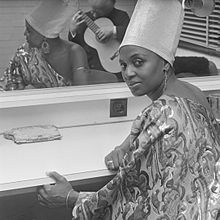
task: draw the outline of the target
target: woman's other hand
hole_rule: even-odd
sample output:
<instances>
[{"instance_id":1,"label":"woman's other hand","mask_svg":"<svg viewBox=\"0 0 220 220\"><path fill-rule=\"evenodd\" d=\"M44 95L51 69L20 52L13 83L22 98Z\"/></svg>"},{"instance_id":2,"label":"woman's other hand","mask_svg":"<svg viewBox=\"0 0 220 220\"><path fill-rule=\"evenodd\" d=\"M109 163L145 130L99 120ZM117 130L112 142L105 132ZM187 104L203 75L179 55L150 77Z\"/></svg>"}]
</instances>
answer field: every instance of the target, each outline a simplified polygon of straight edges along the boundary
<instances>
[{"instance_id":1,"label":"woman's other hand","mask_svg":"<svg viewBox=\"0 0 220 220\"><path fill-rule=\"evenodd\" d=\"M69 207L73 207L75 203L78 198L79 193L73 190L71 185L66 179L66 178L56 172L49 172L47 175L52 178L55 182L55 184L41 186L38 190L38 197L39 203L43 206L50 207L48 208L65 207L63 206Z\"/></svg>"},{"instance_id":2,"label":"woman's other hand","mask_svg":"<svg viewBox=\"0 0 220 220\"><path fill-rule=\"evenodd\" d=\"M118 170L119 168L119 166L123 166L123 161L125 154L129 151L130 145L130 136L129 134L125 140L124 140L122 144L118 146L105 157L105 163L108 169L111 170Z\"/></svg>"},{"instance_id":3,"label":"woman's other hand","mask_svg":"<svg viewBox=\"0 0 220 220\"><path fill-rule=\"evenodd\" d=\"M122 145L115 147L115 149L108 154L105 158L105 163L108 169L111 170L118 170L119 168L119 166L123 166L123 159L127 151L126 150Z\"/></svg>"},{"instance_id":4,"label":"woman's other hand","mask_svg":"<svg viewBox=\"0 0 220 220\"><path fill-rule=\"evenodd\" d=\"M105 157L105 163L108 169L111 170L118 170L119 168L119 166L123 166L123 161L125 154L129 151L130 145L130 136L129 134L125 140L124 140L122 144L118 146Z\"/></svg>"}]
</instances>

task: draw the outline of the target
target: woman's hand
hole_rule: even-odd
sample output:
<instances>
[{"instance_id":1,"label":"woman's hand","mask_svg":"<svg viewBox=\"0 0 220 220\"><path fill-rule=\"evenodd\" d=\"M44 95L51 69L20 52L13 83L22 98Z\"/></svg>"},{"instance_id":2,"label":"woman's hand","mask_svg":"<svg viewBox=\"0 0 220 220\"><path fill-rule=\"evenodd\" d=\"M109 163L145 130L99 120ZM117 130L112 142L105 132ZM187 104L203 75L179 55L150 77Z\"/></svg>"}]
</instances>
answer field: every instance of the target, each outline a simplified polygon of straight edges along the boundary
<instances>
[{"instance_id":1,"label":"woman's hand","mask_svg":"<svg viewBox=\"0 0 220 220\"><path fill-rule=\"evenodd\" d=\"M56 172L49 172L48 175L50 177L56 182L54 185L45 185L39 188L38 191L38 197L39 203L43 206L45 206L51 208L62 207L66 206L67 207L73 207L78 197L78 192L74 191L72 188L71 184L61 175Z\"/></svg>"},{"instance_id":2,"label":"woman's hand","mask_svg":"<svg viewBox=\"0 0 220 220\"><path fill-rule=\"evenodd\" d=\"M121 145L118 146L105 157L105 163L109 170L118 170L119 168L119 166L123 166L123 161L125 154L129 151L130 145L130 135L128 135Z\"/></svg>"},{"instance_id":3,"label":"woman's hand","mask_svg":"<svg viewBox=\"0 0 220 220\"><path fill-rule=\"evenodd\" d=\"M119 168L119 166L123 166L123 160L124 156L126 153L127 152L125 148L124 149L122 145L115 147L115 149L108 154L105 158L105 163L108 169L111 170L118 170Z\"/></svg>"}]
</instances>

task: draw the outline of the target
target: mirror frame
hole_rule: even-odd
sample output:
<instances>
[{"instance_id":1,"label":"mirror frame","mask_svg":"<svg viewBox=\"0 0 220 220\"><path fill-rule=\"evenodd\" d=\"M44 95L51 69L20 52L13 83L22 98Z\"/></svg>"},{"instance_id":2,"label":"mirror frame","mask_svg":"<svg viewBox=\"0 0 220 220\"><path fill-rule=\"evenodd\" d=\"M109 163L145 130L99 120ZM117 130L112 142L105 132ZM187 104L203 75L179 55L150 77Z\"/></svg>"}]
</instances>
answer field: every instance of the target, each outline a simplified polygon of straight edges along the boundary
<instances>
[{"instance_id":1,"label":"mirror frame","mask_svg":"<svg viewBox=\"0 0 220 220\"><path fill-rule=\"evenodd\" d=\"M13 91L9 91L0 93L0 108L8 108L23 107L40 105L57 104L89 101L96 100L134 97L125 83L109 83L107 84L98 84L94 85L63 87L43 89L19 90ZM215 76L181 78L179 79L190 83L198 87L206 93L220 92L220 75Z\"/></svg>"}]
</instances>

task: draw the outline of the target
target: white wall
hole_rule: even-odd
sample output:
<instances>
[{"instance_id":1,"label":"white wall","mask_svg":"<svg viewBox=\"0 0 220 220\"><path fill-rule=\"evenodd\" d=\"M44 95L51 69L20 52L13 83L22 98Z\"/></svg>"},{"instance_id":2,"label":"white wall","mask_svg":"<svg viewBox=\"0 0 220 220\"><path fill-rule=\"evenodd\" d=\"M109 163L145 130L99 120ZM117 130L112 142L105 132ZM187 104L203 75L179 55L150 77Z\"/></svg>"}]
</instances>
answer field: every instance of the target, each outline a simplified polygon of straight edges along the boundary
<instances>
[{"instance_id":1,"label":"white wall","mask_svg":"<svg viewBox=\"0 0 220 220\"><path fill-rule=\"evenodd\" d=\"M0 108L0 134L5 131L12 128L18 127L35 125L44 124L52 124L57 126L57 127L76 126L105 123L113 123L119 121L126 121L135 119L138 114L147 106L150 104L150 99L146 97L132 97L128 98L128 105L127 116L123 117L118 117L110 118L110 99L88 101L68 103L56 104L42 105L21 107L5 108Z\"/></svg>"}]
</instances>

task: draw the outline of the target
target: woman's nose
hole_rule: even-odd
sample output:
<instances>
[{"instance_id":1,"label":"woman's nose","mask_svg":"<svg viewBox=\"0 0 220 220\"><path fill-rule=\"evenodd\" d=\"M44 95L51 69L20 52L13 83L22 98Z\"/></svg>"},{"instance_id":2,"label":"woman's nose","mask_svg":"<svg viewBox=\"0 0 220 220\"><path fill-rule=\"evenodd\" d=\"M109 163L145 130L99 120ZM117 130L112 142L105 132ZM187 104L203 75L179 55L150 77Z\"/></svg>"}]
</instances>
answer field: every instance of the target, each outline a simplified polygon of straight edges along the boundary
<instances>
[{"instance_id":1,"label":"woman's nose","mask_svg":"<svg viewBox=\"0 0 220 220\"><path fill-rule=\"evenodd\" d=\"M131 78L131 77L135 76L136 72L135 74L135 71L133 67L129 65L126 70L125 73L125 74L127 78Z\"/></svg>"}]
</instances>

